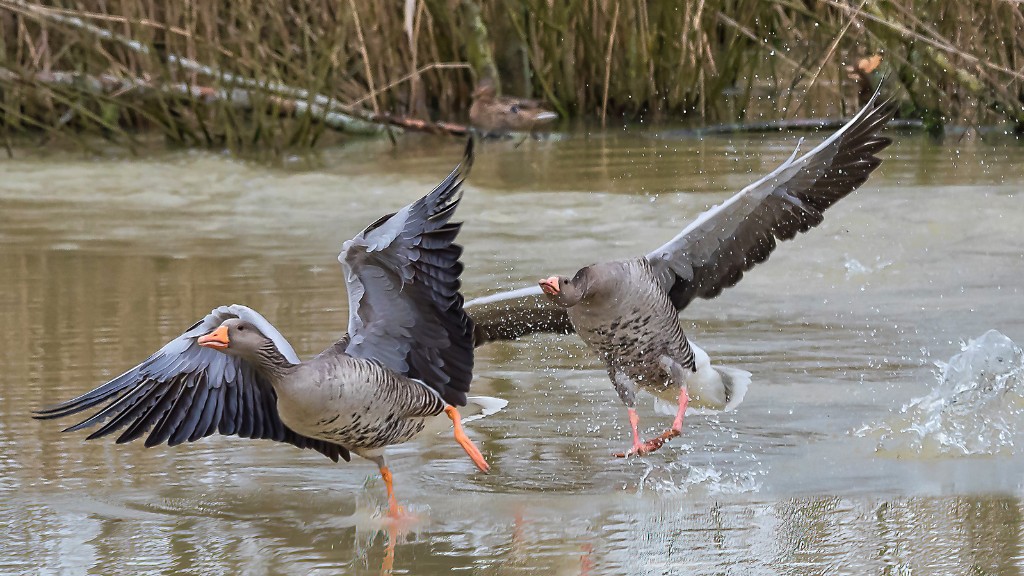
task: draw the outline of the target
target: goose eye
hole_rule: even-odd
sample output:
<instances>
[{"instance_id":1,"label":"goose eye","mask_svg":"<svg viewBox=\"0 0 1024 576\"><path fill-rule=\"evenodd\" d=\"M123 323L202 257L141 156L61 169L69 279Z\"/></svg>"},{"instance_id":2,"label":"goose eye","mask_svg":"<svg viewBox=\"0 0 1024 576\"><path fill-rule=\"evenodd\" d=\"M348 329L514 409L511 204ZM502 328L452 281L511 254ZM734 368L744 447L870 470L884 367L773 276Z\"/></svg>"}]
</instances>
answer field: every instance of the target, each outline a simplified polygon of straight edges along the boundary
<instances>
[{"instance_id":1,"label":"goose eye","mask_svg":"<svg viewBox=\"0 0 1024 576\"><path fill-rule=\"evenodd\" d=\"M239 325L238 327L237 325L237 330L242 331L246 330L244 325Z\"/></svg>"}]
</instances>

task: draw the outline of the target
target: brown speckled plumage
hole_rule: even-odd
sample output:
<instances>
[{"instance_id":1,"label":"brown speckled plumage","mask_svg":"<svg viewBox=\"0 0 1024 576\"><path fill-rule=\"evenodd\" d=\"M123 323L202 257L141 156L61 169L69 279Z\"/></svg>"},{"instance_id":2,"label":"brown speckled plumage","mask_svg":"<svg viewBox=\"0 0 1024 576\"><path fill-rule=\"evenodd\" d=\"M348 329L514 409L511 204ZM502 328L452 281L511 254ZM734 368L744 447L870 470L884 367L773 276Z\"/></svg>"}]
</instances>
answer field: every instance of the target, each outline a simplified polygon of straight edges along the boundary
<instances>
[{"instance_id":1,"label":"brown speckled plumage","mask_svg":"<svg viewBox=\"0 0 1024 576\"><path fill-rule=\"evenodd\" d=\"M372 361L352 357L342 354L322 355L289 370L274 385L279 392L278 410L284 423L301 434L344 446L360 455L410 440L424 428L426 418L440 415L446 404L438 394L421 383L400 375ZM329 409L336 406L345 406L344 410Z\"/></svg>"},{"instance_id":2,"label":"brown speckled plumage","mask_svg":"<svg viewBox=\"0 0 1024 576\"><path fill-rule=\"evenodd\" d=\"M843 127L809 152L799 157L797 152L770 174L700 216L672 240L643 257L591 265L579 270L573 278L552 276L541 281L539 287L479 298L465 305L477 321L475 344L514 338L535 332L576 332L605 364L617 392L630 410L635 454L658 448L659 442L644 444L636 437L635 390L641 387L661 396L679 389L677 419L670 434L662 434L661 442L677 433L688 401L723 409L738 404L751 376L746 371L711 365L708 355L687 340L676 316L695 298L712 298L739 281L747 270L767 259L779 240L787 240L820 224L827 208L860 186L882 161L874 155L891 142L878 134L895 110L876 93L864 108Z\"/></svg>"},{"instance_id":3,"label":"brown speckled plumage","mask_svg":"<svg viewBox=\"0 0 1024 576\"><path fill-rule=\"evenodd\" d=\"M607 365L610 372L620 372L642 387L661 392L672 385L661 363L663 356L668 356L684 368L692 371L694 367L693 353L676 317L676 312L670 301L659 287L649 262L642 257L628 260L596 264L582 269L572 281L585 283L588 296L568 309L568 315L579 335Z\"/></svg>"}]
</instances>

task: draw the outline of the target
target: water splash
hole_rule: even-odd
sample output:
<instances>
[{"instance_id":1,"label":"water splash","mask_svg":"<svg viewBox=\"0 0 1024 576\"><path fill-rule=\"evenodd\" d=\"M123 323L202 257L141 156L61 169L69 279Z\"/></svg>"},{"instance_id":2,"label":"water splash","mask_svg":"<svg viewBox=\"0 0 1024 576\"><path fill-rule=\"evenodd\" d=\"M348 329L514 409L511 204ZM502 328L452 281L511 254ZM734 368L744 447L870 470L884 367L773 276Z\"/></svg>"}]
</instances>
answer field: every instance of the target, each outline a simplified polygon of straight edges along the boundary
<instances>
[{"instance_id":1,"label":"water splash","mask_svg":"<svg viewBox=\"0 0 1024 576\"><path fill-rule=\"evenodd\" d=\"M994 329L962 345L961 352L953 356L948 363L936 362L938 383L930 394L912 401L901 409L900 414L886 423L868 425L856 432L857 436L878 438L877 451L900 457L1014 454L1018 445L1024 443L1024 351L1009 338Z\"/></svg>"},{"instance_id":2,"label":"water splash","mask_svg":"<svg viewBox=\"0 0 1024 576\"><path fill-rule=\"evenodd\" d=\"M844 267L846 268L846 278L850 279L856 276L868 275L874 272L880 271L892 265L892 261L886 260L882 260L880 256L876 257L874 265L868 264L864 264L852 257L845 255Z\"/></svg>"},{"instance_id":3,"label":"water splash","mask_svg":"<svg viewBox=\"0 0 1024 576\"><path fill-rule=\"evenodd\" d=\"M661 466L649 466L641 476L638 488L640 492L648 490L664 494L687 493L704 493L712 495L731 495L753 493L760 491L762 484L761 479L765 474L764 470L732 465L720 468L712 464L702 465L692 465L676 462Z\"/></svg>"}]
</instances>

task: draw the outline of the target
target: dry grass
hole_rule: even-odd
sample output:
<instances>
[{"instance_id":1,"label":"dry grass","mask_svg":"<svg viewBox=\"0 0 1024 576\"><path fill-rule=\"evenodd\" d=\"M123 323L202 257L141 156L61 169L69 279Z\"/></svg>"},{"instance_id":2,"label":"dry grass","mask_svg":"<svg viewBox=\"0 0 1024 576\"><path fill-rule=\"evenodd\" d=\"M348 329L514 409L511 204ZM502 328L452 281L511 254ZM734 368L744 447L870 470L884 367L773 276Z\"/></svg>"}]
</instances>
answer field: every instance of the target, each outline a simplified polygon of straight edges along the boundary
<instances>
[{"instance_id":1,"label":"dry grass","mask_svg":"<svg viewBox=\"0 0 1024 576\"><path fill-rule=\"evenodd\" d=\"M78 0L49 6L21 0L0 0L0 122L6 131L69 135L98 133L128 144L136 132L157 130L170 142L191 145L271 148L310 147L332 132L322 118L328 110L359 115L375 111L464 120L474 79L471 70L446 64L470 61L481 47L469 20L476 7L489 35L491 51L506 93L545 98L566 116L658 120L685 117L707 122L754 120L848 113L856 106L856 89L843 67L879 51L884 57L882 68L905 93L904 116L923 118L933 123L1008 121L1024 127L1024 6L1015 1L875 0L687 0L683 2L587 0L407 0L403 3L360 0L185 2L166 0ZM251 81L241 95L236 79L167 61L172 54ZM89 87L85 79L105 77L127 81L114 89ZM46 82L51 72L75 72L78 80L61 83ZM315 106L309 113L297 113L296 102ZM289 86L290 92L271 89L275 83Z\"/></svg>"}]
</instances>

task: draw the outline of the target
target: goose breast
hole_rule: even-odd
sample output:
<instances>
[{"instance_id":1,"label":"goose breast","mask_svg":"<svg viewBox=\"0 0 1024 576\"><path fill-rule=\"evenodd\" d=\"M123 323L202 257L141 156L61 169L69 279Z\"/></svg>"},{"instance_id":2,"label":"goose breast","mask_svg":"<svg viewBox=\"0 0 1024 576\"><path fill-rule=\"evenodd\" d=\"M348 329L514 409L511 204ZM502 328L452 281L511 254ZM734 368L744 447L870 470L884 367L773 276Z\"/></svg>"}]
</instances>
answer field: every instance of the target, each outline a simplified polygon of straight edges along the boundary
<instances>
[{"instance_id":1,"label":"goose breast","mask_svg":"<svg viewBox=\"0 0 1024 576\"><path fill-rule=\"evenodd\" d=\"M621 370L639 384L660 389L667 385L666 376L659 361L663 355L668 355L688 367L692 366L692 355L677 317L677 313L668 297L658 285L649 263L643 257L629 260L597 265L591 272L598 277L596 290L576 306L569 308L568 314L580 336L609 366Z\"/></svg>"},{"instance_id":2,"label":"goose breast","mask_svg":"<svg viewBox=\"0 0 1024 576\"><path fill-rule=\"evenodd\" d=\"M423 384L397 374L371 361L343 356L316 359L306 363L292 375L292 387L285 383L278 397L278 411L283 422L310 437L342 444L357 452L372 450L407 441L423 430L427 418L441 414L445 405L442 399Z\"/></svg>"}]
</instances>

